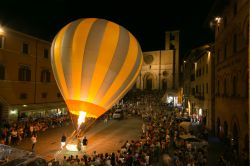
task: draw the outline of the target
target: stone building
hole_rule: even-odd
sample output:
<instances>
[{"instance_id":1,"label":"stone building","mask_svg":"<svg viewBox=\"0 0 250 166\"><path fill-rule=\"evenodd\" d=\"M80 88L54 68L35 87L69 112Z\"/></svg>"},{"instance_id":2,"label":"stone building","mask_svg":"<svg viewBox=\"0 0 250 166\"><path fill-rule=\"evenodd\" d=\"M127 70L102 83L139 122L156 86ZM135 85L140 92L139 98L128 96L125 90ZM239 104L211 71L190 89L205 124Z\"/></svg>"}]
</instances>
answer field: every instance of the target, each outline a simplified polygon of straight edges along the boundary
<instances>
[{"instance_id":1,"label":"stone building","mask_svg":"<svg viewBox=\"0 0 250 166\"><path fill-rule=\"evenodd\" d=\"M212 129L212 114L214 111L213 93L214 89L214 69L212 49L212 45L205 45L195 48L188 52L188 54L184 61L183 66L183 86L185 106L189 115L201 123L205 124L207 128Z\"/></svg>"},{"instance_id":2,"label":"stone building","mask_svg":"<svg viewBox=\"0 0 250 166\"><path fill-rule=\"evenodd\" d=\"M248 65L249 51L249 0L236 0L226 1L216 0L209 14L208 18L211 20L210 25L214 28L215 36L215 119L214 119L216 135L222 138L230 138L232 144L239 154L244 151L248 152L249 150L249 97L249 63Z\"/></svg>"},{"instance_id":3,"label":"stone building","mask_svg":"<svg viewBox=\"0 0 250 166\"><path fill-rule=\"evenodd\" d=\"M65 110L65 106L59 90L53 76L50 61L50 47L51 43L17 31L16 31L6 27L0 31L0 119L15 120L19 117L32 116L42 116L52 113L59 113Z\"/></svg>"},{"instance_id":4,"label":"stone building","mask_svg":"<svg viewBox=\"0 0 250 166\"><path fill-rule=\"evenodd\" d=\"M179 87L179 31L170 31L165 33L165 50L160 50L143 52L144 60L141 71L139 75L136 83L136 87L137 89L146 90L161 90L166 91L167 89L167 93L173 97L178 95L177 91Z\"/></svg>"}]
</instances>

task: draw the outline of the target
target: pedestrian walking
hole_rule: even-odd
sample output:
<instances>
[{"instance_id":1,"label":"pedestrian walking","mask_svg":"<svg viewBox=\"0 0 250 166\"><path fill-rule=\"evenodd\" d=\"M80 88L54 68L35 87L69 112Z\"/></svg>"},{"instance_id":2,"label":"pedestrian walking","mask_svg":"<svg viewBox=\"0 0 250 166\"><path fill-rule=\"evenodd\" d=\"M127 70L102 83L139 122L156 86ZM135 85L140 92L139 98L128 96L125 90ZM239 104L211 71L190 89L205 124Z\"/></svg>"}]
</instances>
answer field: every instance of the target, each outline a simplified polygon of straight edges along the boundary
<instances>
[{"instance_id":1,"label":"pedestrian walking","mask_svg":"<svg viewBox=\"0 0 250 166\"><path fill-rule=\"evenodd\" d=\"M108 115L107 115L104 120L104 123L107 124L108 122Z\"/></svg>"},{"instance_id":2,"label":"pedestrian walking","mask_svg":"<svg viewBox=\"0 0 250 166\"><path fill-rule=\"evenodd\" d=\"M31 138L32 144L32 151L34 152L35 145L37 142L37 136L33 134Z\"/></svg>"},{"instance_id":3,"label":"pedestrian walking","mask_svg":"<svg viewBox=\"0 0 250 166\"><path fill-rule=\"evenodd\" d=\"M63 149L66 143L66 138L65 133L64 133L61 138L61 149Z\"/></svg>"}]
</instances>

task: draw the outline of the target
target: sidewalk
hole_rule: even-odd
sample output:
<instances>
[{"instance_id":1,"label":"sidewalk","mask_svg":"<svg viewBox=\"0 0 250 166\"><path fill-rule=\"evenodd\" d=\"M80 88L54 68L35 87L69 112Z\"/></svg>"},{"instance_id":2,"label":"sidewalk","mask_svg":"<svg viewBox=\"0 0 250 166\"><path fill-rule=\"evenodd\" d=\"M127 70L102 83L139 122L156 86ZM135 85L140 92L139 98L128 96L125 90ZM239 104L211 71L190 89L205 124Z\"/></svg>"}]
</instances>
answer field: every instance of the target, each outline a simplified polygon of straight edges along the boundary
<instances>
[{"instance_id":1,"label":"sidewalk","mask_svg":"<svg viewBox=\"0 0 250 166\"><path fill-rule=\"evenodd\" d=\"M219 157L221 153L225 151L225 147L223 142L220 141L220 139L214 136L209 136L208 139L208 145L209 143L208 150L208 166L215 166L219 165L218 162Z\"/></svg>"}]
</instances>

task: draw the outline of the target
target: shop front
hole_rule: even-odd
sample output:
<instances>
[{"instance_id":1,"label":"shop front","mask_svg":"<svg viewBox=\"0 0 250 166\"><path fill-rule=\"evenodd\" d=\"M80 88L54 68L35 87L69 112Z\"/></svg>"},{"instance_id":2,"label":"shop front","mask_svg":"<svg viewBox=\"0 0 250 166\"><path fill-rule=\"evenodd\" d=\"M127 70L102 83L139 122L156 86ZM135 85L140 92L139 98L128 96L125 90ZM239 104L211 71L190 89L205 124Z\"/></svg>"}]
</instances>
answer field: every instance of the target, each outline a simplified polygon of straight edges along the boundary
<instances>
[{"instance_id":1,"label":"shop front","mask_svg":"<svg viewBox=\"0 0 250 166\"><path fill-rule=\"evenodd\" d=\"M8 121L14 122L13 121L29 119L34 119L48 117L58 116L62 115L66 115L68 111L66 106L64 103L60 102L61 103L49 103L37 104L23 105L19 105L9 106L9 108Z\"/></svg>"}]
</instances>

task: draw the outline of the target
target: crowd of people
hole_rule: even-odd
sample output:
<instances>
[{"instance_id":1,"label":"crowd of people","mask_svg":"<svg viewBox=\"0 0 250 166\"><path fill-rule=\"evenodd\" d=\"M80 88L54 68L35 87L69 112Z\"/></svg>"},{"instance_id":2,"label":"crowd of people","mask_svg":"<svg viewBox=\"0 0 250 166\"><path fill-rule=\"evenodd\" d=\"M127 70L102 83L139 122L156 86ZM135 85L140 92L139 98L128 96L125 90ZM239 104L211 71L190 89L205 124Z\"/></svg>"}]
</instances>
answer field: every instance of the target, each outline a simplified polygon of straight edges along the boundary
<instances>
[{"instance_id":1,"label":"crowd of people","mask_svg":"<svg viewBox=\"0 0 250 166\"><path fill-rule=\"evenodd\" d=\"M143 92L136 92L130 93L123 98L122 102L113 107L106 116L110 119L112 118L112 113L115 109L120 108L128 115L135 116L142 119L141 136L136 140L127 140L122 147L118 151L111 153L100 154L95 151L91 154L84 153L80 156L76 155L76 156L71 155L62 157L64 158L60 161L49 162L49 165L53 165L70 166L68 165L80 166L84 165L89 166L100 166L104 165L109 166L117 166L144 165L146 166L158 164L163 165L174 165L178 166L187 165L207 165L207 148L199 149L195 147L191 147L185 142L180 146L175 146L175 140L178 139L182 131L179 127L179 121L176 121L176 112L174 107L168 107L160 102L162 97L164 94L158 91L148 92ZM59 117L55 117L44 119L43 118L39 119L19 122L11 124L6 123L1 129L0 137L3 144L12 145L18 144L23 138L28 137L34 138L32 142L35 146L37 132L44 131L50 127L63 126L70 123L69 116L61 116ZM60 142L66 142L65 137Z\"/></svg>"},{"instance_id":2,"label":"crowd of people","mask_svg":"<svg viewBox=\"0 0 250 166\"><path fill-rule=\"evenodd\" d=\"M14 146L19 144L24 138L32 138L32 136L37 136L37 133L45 131L49 128L53 128L59 126L63 126L69 124L69 117L66 115L59 115L61 116L57 116L42 118L38 118L34 119L32 118L28 118L24 120L20 120L16 122L10 123L6 122L1 124L3 125L1 126L0 127L0 142L1 144L10 145Z\"/></svg>"},{"instance_id":3,"label":"crowd of people","mask_svg":"<svg viewBox=\"0 0 250 166\"><path fill-rule=\"evenodd\" d=\"M80 166L84 165L91 166L99 166L103 165L108 166L118 166L143 165L147 166L152 165L175 165L179 166L186 165L207 165L207 148L201 149L194 147L188 147L186 143L179 147L175 146L175 140L180 136L181 132L178 126L179 122L175 120L175 108L169 108L159 102L164 94L157 92L151 92L135 93L137 92L125 96L121 104L119 104L114 108L120 108L125 109L127 114L139 117L142 119L143 123L141 127L141 136L136 140L127 140L122 147L118 151L111 153L99 154L95 151L91 154L84 154L81 156L64 156L64 159L60 161L55 161L49 164L65 166L72 165Z\"/></svg>"}]
</instances>

